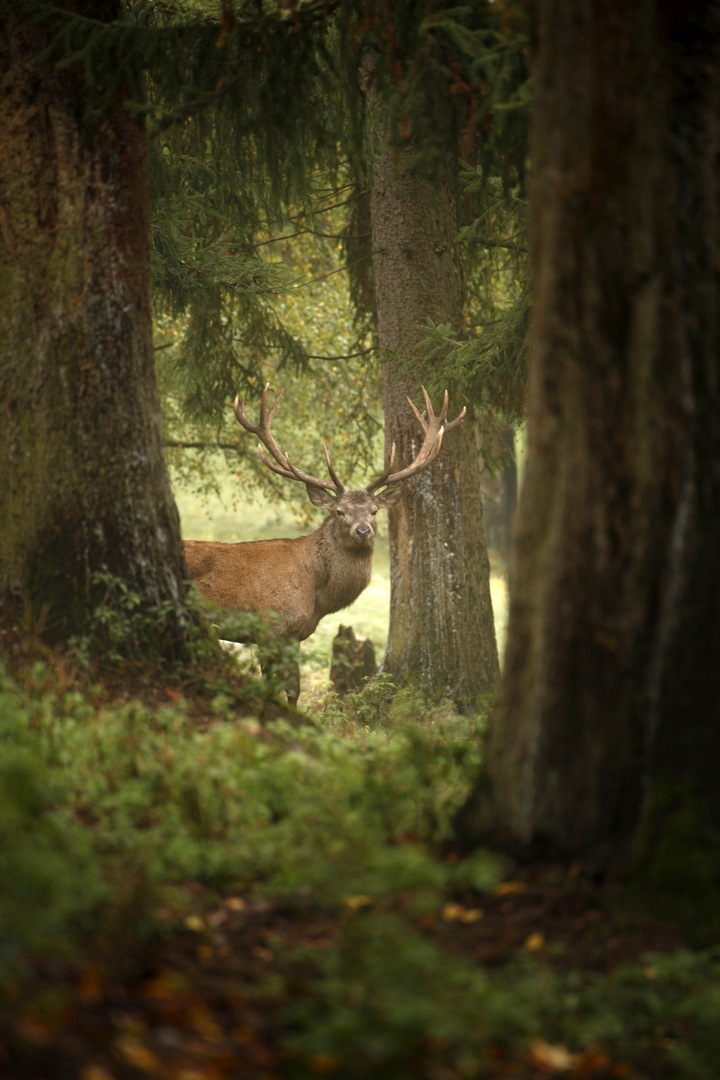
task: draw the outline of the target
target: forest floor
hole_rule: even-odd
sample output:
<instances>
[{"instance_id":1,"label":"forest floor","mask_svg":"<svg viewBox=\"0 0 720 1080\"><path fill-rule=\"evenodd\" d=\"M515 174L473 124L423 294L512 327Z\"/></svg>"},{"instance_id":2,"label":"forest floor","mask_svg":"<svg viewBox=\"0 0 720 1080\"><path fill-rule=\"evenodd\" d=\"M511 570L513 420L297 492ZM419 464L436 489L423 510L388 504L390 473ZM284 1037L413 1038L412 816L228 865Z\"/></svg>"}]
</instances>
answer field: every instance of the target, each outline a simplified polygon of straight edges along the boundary
<instances>
[{"instance_id":1,"label":"forest floor","mask_svg":"<svg viewBox=\"0 0 720 1080\"><path fill-rule=\"evenodd\" d=\"M0 1001L0 1080L310 1080L317 1077L400 1080L538 1080L552 1076L589 1080L653 1080L689 1076L710 1080L719 1073L702 1071L716 1040L719 994L714 960L684 961L692 953L676 928L629 907L618 885L588 883L577 865L516 865L505 859L498 879L476 889L461 882L440 885L428 901L421 885L340 892L304 886L279 890L261 879L247 886L211 886L199 876L178 882L151 912L130 912L93 935L90 948L27 955L21 976L7 980ZM391 863L421 857L449 871L464 858L447 839L433 840L409 830L382 841ZM101 692L106 705L120 709L136 696L151 713L180 695L151 681L125 685L118 675ZM678 1045L697 1028L704 1041L686 1071L678 1070ZM204 713L200 695L189 704L193 728L221 731L224 722ZM91 834L103 825L75 793L73 814ZM568 1012L586 1024L575 1039L563 1016ZM290 741L284 755L298 760L307 752ZM256 742L269 737L258 723L246 729ZM377 734L360 749L359 758L369 761ZM684 1010L688 997L699 1003L700 1019ZM377 786L382 758L366 774ZM395 746L389 776L402 772ZM283 712L270 704L263 725ZM179 761L182 732L173 734ZM131 895L143 902L142 884ZM318 808L317 828L327 826Z\"/></svg>"},{"instance_id":2,"label":"forest floor","mask_svg":"<svg viewBox=\"0 0 720 1080\"><path fill-rule=\"evenodd\" d=\"M551 1075L601 1080L628 1078L651 1080L673 1075L660 1034L640 1063L615 1058L598 1045L579 1053L549 1039L535 1038L521 1049L500 1043L487 1045L479 1071L443 1064L441 1040L391 1067L357 1071L331 1053L300 1054L287 1047L287 1007L302 1001L305 986L320 974L312 957L336 945L349 920L362 918L366 898L351 898L343 911L333 911L306 894L277 898L216 894L197 886L192 889L194 911L184 916L183 926L172 926L173 911L164 912L170 925L163 940L118 952L111 941L107 951L81 963L55 961L39 963L12 1007L12 1020L6 1027L0 1074L4 1080L132 1080L145 1076L168 1080L269 1080L289 1076L392 1076L440 1080L476 1076L490 1079L541 1080ZM651 953L673 953L684 945L674 929L650 919L614 917L614 891L585 888L557 866L534 866L497 887L493 896L465 893L437 914L414 920L416 929L442 950L493 970L529 953L540 963L565 971L599 972L606 975ZM648 965L648 983L655 976ZM402 908L402 897L391 904Z\"/></svg>"}]
</instances>

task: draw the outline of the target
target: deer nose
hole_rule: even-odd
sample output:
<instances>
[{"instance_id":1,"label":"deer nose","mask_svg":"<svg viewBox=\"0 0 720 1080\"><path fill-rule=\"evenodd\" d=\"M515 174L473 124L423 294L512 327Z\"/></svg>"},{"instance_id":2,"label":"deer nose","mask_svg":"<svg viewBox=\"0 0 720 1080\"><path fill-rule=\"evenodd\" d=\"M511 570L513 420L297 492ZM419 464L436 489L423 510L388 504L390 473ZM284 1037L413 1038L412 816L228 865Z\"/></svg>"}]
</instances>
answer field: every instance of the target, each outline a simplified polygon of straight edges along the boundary
<instances>
[{"instance_id":1,"label":"deer nose","mask_svg":"<svg viewBox=\"0 0 720 1080\"><path fill-rule=\"evenodd\" d=\"M370 527L366 525L358 525L355 530L356 538L363 540L368 538L372 535L372 531Z\"/></svg>"}]
</instances>

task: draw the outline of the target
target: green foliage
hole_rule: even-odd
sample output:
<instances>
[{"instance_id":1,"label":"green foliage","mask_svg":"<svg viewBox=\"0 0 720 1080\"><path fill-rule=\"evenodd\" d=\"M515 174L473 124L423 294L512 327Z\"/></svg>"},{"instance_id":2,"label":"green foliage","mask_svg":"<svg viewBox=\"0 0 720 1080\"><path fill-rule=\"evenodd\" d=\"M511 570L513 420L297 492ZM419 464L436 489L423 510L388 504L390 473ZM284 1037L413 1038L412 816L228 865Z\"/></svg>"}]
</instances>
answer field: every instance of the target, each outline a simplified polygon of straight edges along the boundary
<instances>
[{"instance_id":1,"label":"green foliage","mask_svg":"<svg viewBox=\"0 0 720 1080\"><path fill-rule=\"evenodd\" d=\"M238 440L227 435L228 405L238 390L257 396L266 377L289 368L320 381L317 398L339 400L327 371L333 359L370 357L368 314L372 313L368 216L363 157L365 100L361 82L368 56L372 56L373 78L391 121L390 138L398 143L412 136L421 169L461 153L480 179L465 185L465 215L484 215L486 184L495 179L505 193L522 189L526 151L527 87L525 28L520 8L512 3L466 5L401 3L377 6L362 0L317 0L299 5L241 3L224 9L220 21L214 3L127 2L121 18L108 23L27 0L28 13L54 31L45 53L61 69L81 64L85 71L87 108L103 109L114 93L150 120L153 281L160 328L173 327L173 346L161 359L169 442L176 447L215 445L232 452ZM298 280L287 260L266 259L266 247L303 232L343 240L358 325L356 336L321 352L286 316L285 305ZM345 414L346 448L360 446L349 467L369 461L378 420L371 387ZM327 213L334 205L347 211L328 228ZM335 267L323 269L324 288L340 265L334 255ZM486 278L488 259L471 260ZM352 379L366 360L343 370ZM484 321L493 319L483 299Z\"/></svg>"},{"instance_id":2,"label":"green foliage","mask_svg":"<svg viewBox=\"0 0 720 1080\"><path fill-rule=\"evenodd\" d=\"M534 1039L556 1045L574 1061L601 1051L621 1069L644 1061L661 1046L669 1061L663 1076L697 1080L712 1075L720 1051L717 1022L720 955L717 950L650 957L606 975L554 969L531 956L491 969L441 948L441 938L427 932L452 896L491 892L503 875L503 862L487 851L455 863L438 857L436 845L475 777L481 721L438 712L420 698L395 700L386 679L377 681L350 702L344 720L337 704L316 719L316 727L260 726L254 718L234 715L220 694L212 706L218 720L199 727L183 702L154 710L132 701L110 709L100 702L98 689L71 690L49 663L38 662L19 680L0 670L0 969L4 977L16 975L27 953L68 952L111 930L129 944L152 931L157 907L178 903L185 882L244 893L286 894L290 903L307 901L338 914L337 937L322 948L276 949L274 962L293 992L257 986L255 994L280 994L279 1013L292 1077L312 1076L324 1061L341 1080L369 1076L396 1078L412 1072L415 1060L453 1075L480 1076L501 1051L509 1061L524 1063ZM386 721L394 710L405 718L394 730Z\"/></svg>"},{"instance_id":3,"label":"green foliage","mask_svg":"<svg viewBox=\"0 0 720 1080\"><path fill-rule=\"evenodd\" d=\"M593 1074L592 1058L602 1049L607 1064L617 1061L617 1071L605 1075L634 1075L633 1063L640 1065L660 1042L668 1060L662 1075L687 1080L703 1080L712 1075L720 1048L716 1019L720 996L720 956L716 950L696 954L681 952L672 956L649 955L641 965L628 965L609 977L581 972L558 973L527 958L492 971L442 951L395 914L361 911L347 923L339 944L319 957L320 977L298 1003L286 1010L291 1046L306 1062L318 1055L335 1063L334 1075L349 1080L370 1075L391 1078L413 1075L411 1062L418 1060L460 1076L483 1076L500 1049L512 1060L521 1061L535 1040L561 1049L565 1059L560 1071L567 1072L577 1061L576 1075Z\"/></svg>"},{"instance_id":4,"label":"green foliage","mask_svg":"<svg viewBox=\"0 0 720 1080\"><path fill-rule=\"evenodd\" d=\"M82 829L71 824L63 825L48 813L58 792L49 762L38 760L38 741L28 727L31 711L6 684L0 687L0 981L13 971L26 949L49 952L66 951L73 943L74 936L96 906L108 898L99 865L92 858L90 839Z\"/></svg>"},{"instance_id":5,"label":"green foliage","mask_svg":"<svg viewBox=\"0 0 720 1080\"><path fill-rule=\"evenodd\" d=\"M462 1075L477 1075L483 1061L482 1045L496 1041L515 1043L534 1033L538 1026L540 1003L552 980L535 968L494 977L466 962L446 955L392 913L367 913L352 917L338 947L321 959L322 973L305 1000L288 1011L288 1022L297 1030L290 1045L307 1056L321 1053L341 1063L337 1075L344 1077L400 1077L406 1075L404 1067L418 1055L456 1066L463 1060Z\"/></svg>"},{"instance_id":6,"label":"green foliage","mask_svg":"<svg viewBox=\"0 0 720 1080\"><path fill-rule=\"evenodd\" d=\"M47 941L72 917L105 897L105 912L97 911L95 925L101 926L121 882L135 882L135 892L123 901L140 928L166 885L191 879L246 889L259 885L278 891L318 888L329 906L358 891L379 896L405 889L441 890L449 885L452 872L424 846L446 834L453 809L468 788L477 752L470 722L455 720L455 726L406 725L394 735L340 736L327 730L275 725L272 739L258 739L258 723L251 718L198 730L183 704L154 711L133 701L114 709L97 709L92 695L58 689L46 664L36 664L25 686L0 674L5 769L1 781L8 825L6 866L18 867L17 897L42 880L45 900L30 909L41 925L24 930L26 947ZM37 867L28 858L31 831L48 857ZM237 707L220 692L211 706L219 718ZM92 829L81 830L81 821L92 821ZM414 841L404 845L400 837L413 835ZM19 902L11 892L7 904Z\"/></svg>"},{"instance_id":7,"label":"green foliage","mask_svg":"<svg viewBox=\"0 0 720 1080\"><path fill-rule=\"evenodd\" d=\"M471 402L488 423L494 417L502 424L518 425L524 419L530 301L525 202L518 186L508 190L499 176L488 177L478 168L464 172L465 187L479 200L478 216L461 231L461 240L467 263L467 330L462 336L451 326L428 323L425 342L427 372L424 376L427 387L435 394L446 385L453 386L458 394Z\"/></svg>"},{"instance_id":8,"label":"green foliage","mask_svg":"<svg viewBox=\"0 0 720 1080\"><path fill-rule=\"evenodd\" d=\"M86 659L92 656L104 656L111 662L133 657L138 659L147 654L156 642L156 635L162 637L165 624L172 621L174 610L170 602L154 607L148 611L142 597L128 586L124 580L103 572L96 572L91 579L96 590L101 590L99 600L89 615L87 627L83 635L74 637L71 642L78 656Z\"/></svg>"}]
</instances>

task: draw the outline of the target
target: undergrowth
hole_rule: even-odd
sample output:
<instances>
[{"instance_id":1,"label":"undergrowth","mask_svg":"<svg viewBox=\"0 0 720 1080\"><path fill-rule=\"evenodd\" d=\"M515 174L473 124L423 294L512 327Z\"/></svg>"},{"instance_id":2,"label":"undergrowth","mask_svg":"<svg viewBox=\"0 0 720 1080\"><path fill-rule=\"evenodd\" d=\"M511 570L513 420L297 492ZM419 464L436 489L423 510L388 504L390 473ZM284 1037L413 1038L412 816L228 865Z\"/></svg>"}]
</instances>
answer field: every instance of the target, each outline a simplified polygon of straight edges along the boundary
<instances>
[{"instance_id":1,"label":"undergrowth","mask_svg":"<svg viewBox=\"0 0 720 1080\"><path fill-rule=\"evenodd\" d=\"M299 897L338 917L338 939L322 950L292 950L278 960L287 980L304 987L283 1004L284 1039L292 1076L318 1075L320 1061L336 1078L413 1076L412 1061L425 1054L457 1076L481 1077L497 1047L559 1044L576 1064L605 1053L608 1061L634 1062L661 1039L669 1065L663 1075L704 1080L720 1060L720 951L656 956L606 975L556 970L529 955L492 970L441 949L421 928L457 895L492 892L506 873L502 859L485 850L455 861L440 856L454 815L477 775L484 717L456 715L448 705L432 705L411 689L399 693L387 678L374 679L361 693L328 699L309 724L263 723L222 692L209 699L202 724L178 694L162 708L131 700L109 705L96 687L64 684L49 661L38 661L20 678L4 669L0 679L0 979L20 979L30 956L86 953L111 939L120 948L170 932L158 913L171 908L182 927L191 890L200 884L208 893Z\"/></svg>"}]
</instances>

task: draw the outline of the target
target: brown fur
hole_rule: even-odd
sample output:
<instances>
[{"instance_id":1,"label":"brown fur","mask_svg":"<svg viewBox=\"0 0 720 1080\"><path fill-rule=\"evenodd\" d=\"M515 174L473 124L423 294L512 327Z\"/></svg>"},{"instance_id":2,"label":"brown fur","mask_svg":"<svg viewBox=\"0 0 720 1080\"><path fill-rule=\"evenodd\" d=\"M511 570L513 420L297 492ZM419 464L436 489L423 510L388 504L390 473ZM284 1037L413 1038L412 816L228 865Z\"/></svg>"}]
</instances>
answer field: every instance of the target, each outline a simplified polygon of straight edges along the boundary
<instances>
[{"instance_id":1,"label":"brown fur","mask_svg":"<svg viewBox=\"0 0 720 1080\"><path fill-rule=\"evenodd\" d=\"M211 603L227 610L257 612L272 611L277 617L272 627L282 637L302 641L313 633L322 617L349 606L370 583L376 526L375 515L378 509L389 506L399 492L395 489L372 496L363 491L346 492L336 498L326 491L307 485L312 502L331 511L319 528L309 535L296 538L234 543L188 540L184 545L188 570L200 594Z\"/></svg>"}]
</instances>

